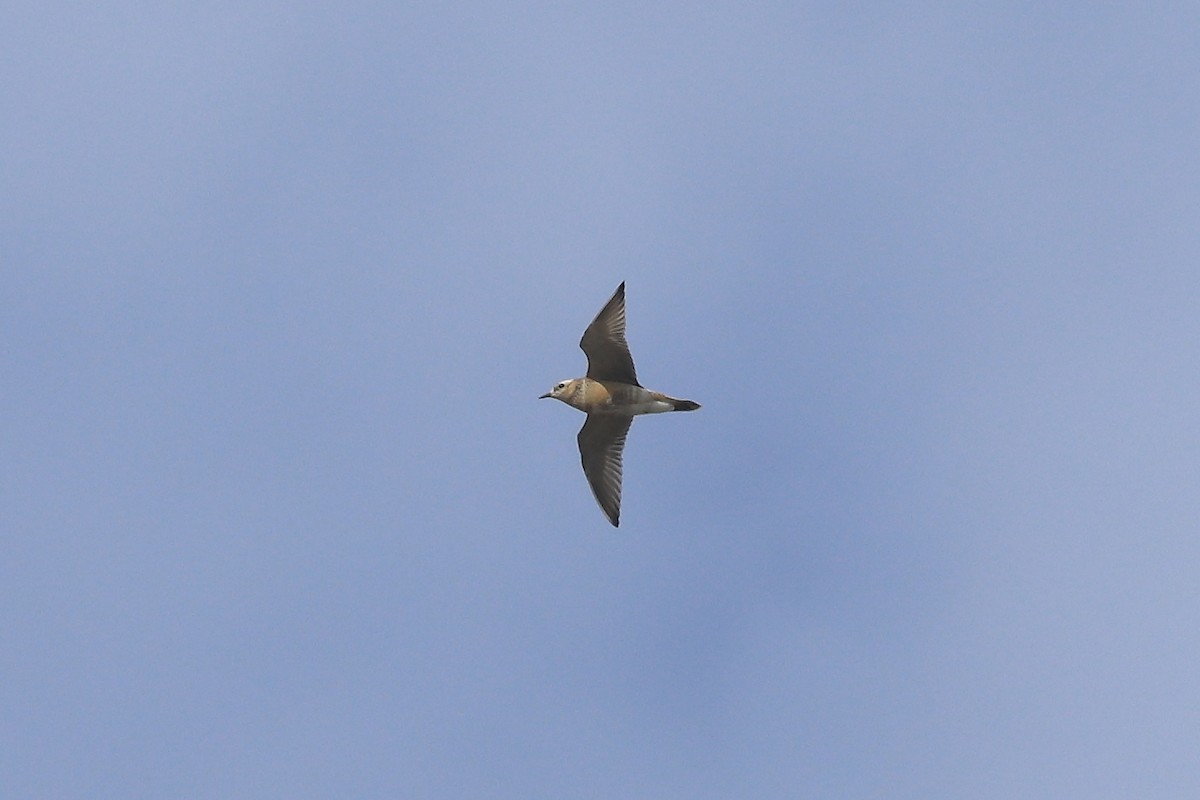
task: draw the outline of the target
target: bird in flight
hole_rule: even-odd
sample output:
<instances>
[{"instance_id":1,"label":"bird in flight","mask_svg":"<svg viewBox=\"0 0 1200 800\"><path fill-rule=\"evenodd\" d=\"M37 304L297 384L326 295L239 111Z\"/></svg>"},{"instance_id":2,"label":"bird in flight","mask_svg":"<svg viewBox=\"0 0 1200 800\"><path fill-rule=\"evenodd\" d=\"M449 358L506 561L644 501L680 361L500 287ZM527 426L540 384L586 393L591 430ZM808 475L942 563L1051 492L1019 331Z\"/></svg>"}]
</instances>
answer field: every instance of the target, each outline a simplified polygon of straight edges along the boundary
<instances>
[{"instance_id":1,"label":"bird in flight","mask_svg":"<svg viewBox=\"0 0 1200 800\"><path fill-rule=\"evenodd\" d=\"M626 438L634 416L644 414L697 410L701 405L689 400L683 400L645 389L639 384L626 339L625 286L623 281L584 333L579 345L588 358L587 377L562 380L538 399L555 398L586 413L587 418L577 436L583 470L599 506L614 527L619 526L622 480L622 456Z\"/></svg>"}]
</instances>

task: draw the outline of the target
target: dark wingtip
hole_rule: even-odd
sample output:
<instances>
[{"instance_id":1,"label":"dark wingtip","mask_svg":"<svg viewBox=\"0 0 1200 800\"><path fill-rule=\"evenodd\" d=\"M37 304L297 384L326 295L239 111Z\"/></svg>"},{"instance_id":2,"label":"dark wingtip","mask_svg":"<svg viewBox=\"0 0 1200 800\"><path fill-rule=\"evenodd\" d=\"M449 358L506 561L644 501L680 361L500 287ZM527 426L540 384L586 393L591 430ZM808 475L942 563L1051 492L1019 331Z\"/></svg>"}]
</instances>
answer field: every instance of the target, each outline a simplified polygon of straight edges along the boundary
<instances>
[{"instance_id":1,"label":"dark wingtip","mask_svg":"<svg viewBox=\"0 0 1200 800\"><path fill-rule=\"evenodd\" d=\"M674 400L674 411L693 411L698 409L702 406L696 402L688 400Z\"/></svg>"}]
</instances>

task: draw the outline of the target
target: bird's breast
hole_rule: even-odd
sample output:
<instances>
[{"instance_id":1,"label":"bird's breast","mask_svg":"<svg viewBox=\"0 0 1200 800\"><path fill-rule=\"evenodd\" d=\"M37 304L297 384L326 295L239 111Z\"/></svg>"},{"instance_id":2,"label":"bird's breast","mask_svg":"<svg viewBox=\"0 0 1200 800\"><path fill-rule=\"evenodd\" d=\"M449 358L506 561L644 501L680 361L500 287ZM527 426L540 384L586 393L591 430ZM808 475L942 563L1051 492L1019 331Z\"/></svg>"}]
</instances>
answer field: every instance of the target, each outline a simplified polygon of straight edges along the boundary
<instances>
[{"instance_id":1,"label":"bird's breast","mask_svg":"<svg viewBox=\"0 0 1200 800\"><path fill-rule=\"evenodd\" d=\"M600 412L611 405L612 397L607 387L598 381L584 378L575 394L573 405L588 413Z\"/></svg>"}]
</instances>

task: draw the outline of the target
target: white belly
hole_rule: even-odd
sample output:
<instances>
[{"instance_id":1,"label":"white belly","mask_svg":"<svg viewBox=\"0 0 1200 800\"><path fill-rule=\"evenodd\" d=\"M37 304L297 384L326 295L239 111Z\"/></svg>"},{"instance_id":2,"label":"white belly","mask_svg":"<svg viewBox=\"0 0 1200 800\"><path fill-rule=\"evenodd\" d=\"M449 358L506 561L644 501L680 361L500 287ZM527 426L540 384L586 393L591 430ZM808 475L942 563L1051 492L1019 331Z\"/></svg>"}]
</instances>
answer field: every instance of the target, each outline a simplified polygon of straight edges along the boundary
<instances>
[{"instance_id":1,"label":"white belly","mask_svg":"<svg viewBox=\"0 0 1200 800\"><path fill-rule=\"evenodd\" d=\"M675 410L672 405L663 401L655 400L650 400L629 405L623 408L623 413L627 413L633 415L637 415L668 412Z\"/></svg>"}]
</instances>

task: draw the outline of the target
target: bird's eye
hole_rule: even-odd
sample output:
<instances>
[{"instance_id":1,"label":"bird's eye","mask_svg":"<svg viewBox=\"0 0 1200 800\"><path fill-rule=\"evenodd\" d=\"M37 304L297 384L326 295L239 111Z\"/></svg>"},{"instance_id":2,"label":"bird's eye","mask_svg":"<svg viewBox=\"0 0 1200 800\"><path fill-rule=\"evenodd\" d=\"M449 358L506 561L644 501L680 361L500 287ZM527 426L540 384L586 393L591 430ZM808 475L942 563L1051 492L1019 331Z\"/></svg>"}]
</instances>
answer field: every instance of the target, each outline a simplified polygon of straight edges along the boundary
<instances>
[{"instance_id":1,"label":"bird's eye","mask_svg":"<svg viewBox=\"0 0 1200 800\"><path fill-rule=\"evenodd\" d=\"M565 386L565 381L564 383L560 383L556 385L555 390L560 390L564 388Z\"/></svg>"}]
</instances>

